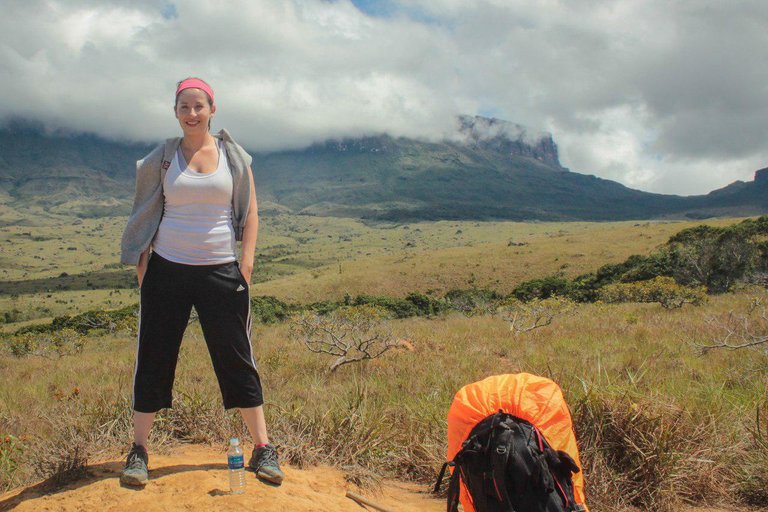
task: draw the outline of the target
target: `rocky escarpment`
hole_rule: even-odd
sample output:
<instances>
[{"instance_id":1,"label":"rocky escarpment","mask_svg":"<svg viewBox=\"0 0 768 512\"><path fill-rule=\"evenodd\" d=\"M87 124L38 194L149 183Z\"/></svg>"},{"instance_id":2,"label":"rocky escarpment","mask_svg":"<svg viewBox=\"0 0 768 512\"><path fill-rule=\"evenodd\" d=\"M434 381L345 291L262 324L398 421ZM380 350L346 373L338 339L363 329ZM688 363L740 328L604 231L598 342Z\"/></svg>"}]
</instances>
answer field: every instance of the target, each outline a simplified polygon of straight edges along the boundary
<instances>
[{"instance_id":1,"label":"rocky escarpment","mask_svg":"<svg viewBox=\"0 0 768 512\"><path fill-rule=\"evenodd\" d=\"M458 132L463 142L473 149L490 151L509 156L519 156L533 158L551 167L562 169L559 159L557 146L550 133L530 134L524 126L494 118L489 118L478 116L460 116L458 120L459 124Z\"/></svg>"}]
</instances>

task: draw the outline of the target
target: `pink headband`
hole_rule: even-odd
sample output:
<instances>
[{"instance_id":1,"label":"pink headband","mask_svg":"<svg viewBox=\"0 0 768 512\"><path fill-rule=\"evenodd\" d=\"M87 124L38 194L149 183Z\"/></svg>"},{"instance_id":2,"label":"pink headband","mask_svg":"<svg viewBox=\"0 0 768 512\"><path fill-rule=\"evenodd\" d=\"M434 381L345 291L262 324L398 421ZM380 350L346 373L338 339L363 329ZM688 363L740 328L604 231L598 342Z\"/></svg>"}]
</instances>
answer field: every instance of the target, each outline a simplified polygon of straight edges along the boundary
<instances>
[{"instance_id":1,"label":"pink headband","mask_svg":"<svg viewBox=\"0 0 768 512\"><path fill-rule=\"evenodd\" d=\"M212 105L214 102L214 96L213 91L209 85L203 81L197 78L190 78L182 81L179 85L176 91L176 97L184 90L190 88L197 88L207 93L211 100Z\"/></svg>"}]
</instances>

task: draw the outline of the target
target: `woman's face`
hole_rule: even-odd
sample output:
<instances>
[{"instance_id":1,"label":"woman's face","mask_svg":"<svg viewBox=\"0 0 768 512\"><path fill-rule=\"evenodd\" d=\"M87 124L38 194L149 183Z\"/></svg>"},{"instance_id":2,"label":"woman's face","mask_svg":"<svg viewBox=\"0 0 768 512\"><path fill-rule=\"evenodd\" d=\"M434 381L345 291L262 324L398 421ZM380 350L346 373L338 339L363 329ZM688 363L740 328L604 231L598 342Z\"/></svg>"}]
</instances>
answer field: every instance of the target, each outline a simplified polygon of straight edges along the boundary
<instances>
[{"instance_id":1,"label":"woman's face","mask_svg":"<svg viewBox=\"0 0 768 512\"><path fill-rule=\"evenodd\" d=\"M211 107L207 96L202 90L194 88L189 88L183 90L178 96L175 109L175 115L182 129L185 134L193 134L201 132L208 132L209 128L209 122L215 110L215 105Z\"/></svg>"}]
</instances>

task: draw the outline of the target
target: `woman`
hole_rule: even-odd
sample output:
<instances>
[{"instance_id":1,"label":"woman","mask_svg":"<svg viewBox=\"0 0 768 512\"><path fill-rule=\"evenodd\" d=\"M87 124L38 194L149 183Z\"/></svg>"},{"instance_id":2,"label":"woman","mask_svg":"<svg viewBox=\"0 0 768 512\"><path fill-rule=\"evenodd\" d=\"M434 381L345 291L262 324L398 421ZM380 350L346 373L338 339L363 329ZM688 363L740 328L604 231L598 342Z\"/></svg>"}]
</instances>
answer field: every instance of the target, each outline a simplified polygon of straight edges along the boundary
<instances>
[{"instance_id":1,"label":"woman","mask_svg":"<svg viewBox=\"0 0 768 512\"><path fill-rule=\"evenodd\" d=\"M250 343L250 309L248 289L252 271L258 227L258 213L249 155L223 130L214 136L209 132L211 120L216 111L213 92L208 84L198 78L188 78L178 83L174 110L184 136L166 141L137 163L136 195L132 212L123 235L121 262L136 266L141 295L138 346L133 390L134 440L120 481L128 485L144 485L148 479L147 441L156 412L172 405L172 388L179 349L192 307L196 308L226 408L238 408L254 441L254 449L249 464L260 478L279 484L285 477L279 466L275 447L269 443L263 410L262 390ZM236 241L242 241L239 265L235 255Z\"/></svg>"}]
</instances>

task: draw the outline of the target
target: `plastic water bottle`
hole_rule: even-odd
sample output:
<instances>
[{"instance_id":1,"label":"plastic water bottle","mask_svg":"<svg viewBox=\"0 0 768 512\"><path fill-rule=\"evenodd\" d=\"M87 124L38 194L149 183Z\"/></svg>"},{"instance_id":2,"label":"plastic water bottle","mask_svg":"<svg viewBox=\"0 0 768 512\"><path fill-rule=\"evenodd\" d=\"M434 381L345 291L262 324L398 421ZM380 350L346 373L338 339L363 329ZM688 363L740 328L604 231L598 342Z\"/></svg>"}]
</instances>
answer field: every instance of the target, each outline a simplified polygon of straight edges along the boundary
<instances>
[{"instance_id":1,"label":"plastic water bottle","mask_svg":"<svg viewBox=\"0 0 768 512\"><path fill-rule=\"evenodd\" d=\"M240 494L244 493L246 483L244 465L244 454L238 438L231 438L230 445L227 454L229 472L230 494Z\"/></svg>"}]
</instances>

